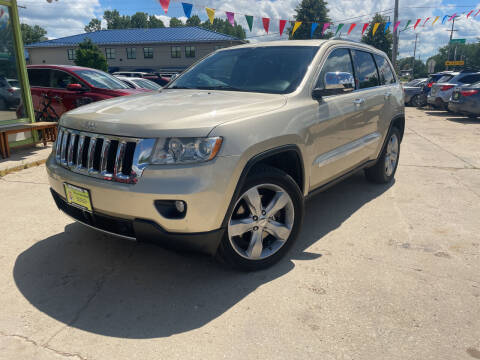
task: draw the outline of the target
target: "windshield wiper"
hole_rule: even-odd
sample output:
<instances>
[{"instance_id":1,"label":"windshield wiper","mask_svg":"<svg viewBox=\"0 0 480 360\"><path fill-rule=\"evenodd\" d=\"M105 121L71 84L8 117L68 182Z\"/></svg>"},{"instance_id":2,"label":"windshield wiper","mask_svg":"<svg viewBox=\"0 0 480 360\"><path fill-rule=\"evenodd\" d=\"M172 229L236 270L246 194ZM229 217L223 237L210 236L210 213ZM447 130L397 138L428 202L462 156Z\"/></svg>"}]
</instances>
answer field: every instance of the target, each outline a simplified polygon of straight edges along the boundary
<instances>
[{"instance_id":1,"label":"windshield wiper","mask_svg":"<svg viewBox=\"0 0 480 360\"><path fill-rule=\"evenodd\" d=\"M172 86L167 88L168 89L196 89L194 88L187 87L181 86Z\"/></svg>"},{"instance_id":2,"label":"windshield wiper","mask_svg":"<svg viewBox=\"0 0 480 360\"><path fill-rule=\"evenodd\" d=\"M227 85L220 85L218 86L211 86L197 87L197 89L206 90L220 90L237 91L248 91L248 90L237 88Z\"/></svg>"}]
</instances>

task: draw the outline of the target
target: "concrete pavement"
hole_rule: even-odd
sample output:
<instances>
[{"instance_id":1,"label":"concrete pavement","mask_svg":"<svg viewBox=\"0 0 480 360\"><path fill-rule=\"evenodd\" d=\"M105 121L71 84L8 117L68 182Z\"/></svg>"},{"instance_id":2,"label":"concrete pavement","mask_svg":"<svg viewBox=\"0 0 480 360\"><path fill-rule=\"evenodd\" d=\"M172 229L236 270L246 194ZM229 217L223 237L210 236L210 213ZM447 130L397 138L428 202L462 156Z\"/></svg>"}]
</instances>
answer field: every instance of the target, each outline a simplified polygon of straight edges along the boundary
<instances>
[{"instance_id":1,"label":"concrete pavement","mask_svg":"<svg viewBox=\"0 0 480 360\"><path fill-rule=\"evenodd\" d=\"M457 359L480 359L480 154L479 146L480 122L444 113L407 108L407 127L395 183L387 187L367 183L361 173L317 196L307 204L305 223L299 240L285 259L271 269L247 274L225 270L208 257L170 252L153 245L136 243L103 235L74 223L57 210L50 196L44 166L28 169L0 178L0 218L2 222L0 249L0 279L3 286L0 296L0 359L248 359Z\"/></svg>"}]
</instances>

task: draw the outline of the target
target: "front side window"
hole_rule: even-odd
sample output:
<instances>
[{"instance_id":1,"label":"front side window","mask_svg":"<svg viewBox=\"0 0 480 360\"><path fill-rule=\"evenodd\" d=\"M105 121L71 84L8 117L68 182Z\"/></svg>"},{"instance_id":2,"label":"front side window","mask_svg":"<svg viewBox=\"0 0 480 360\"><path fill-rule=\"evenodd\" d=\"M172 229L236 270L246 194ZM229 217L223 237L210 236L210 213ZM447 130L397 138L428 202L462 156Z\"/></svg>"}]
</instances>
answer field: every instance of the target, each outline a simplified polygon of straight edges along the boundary
<instances>
[{"instance_id":1,"label":"front side window","mask_svg":"<svg viewBox=\"0 0 480 360\"><path fill-rule=\"evenodd\" d=\"M105 49L106 59L115 59L115 49L113 48L107 48Z\"/></svg>"},{"instance_id":2,"label":"front side window","mask_svg":"<svg viewBox=\"0 0 480 360\"><path fill-rule=\"evenodd\" d=\"M235 91L285 94L295 91L306 74L307 70L318 50L318 46L260 46L237 49L226 50L212 54L192 67L171 83L168 88L217 89Z\"/></svg>"},{"instance_id":3,"label":"front side window","mask_svg":"<svg viewBox=\"0 0 480 360\"><path fill-rule=\"evenodd\" d=\"M68 60L75 60L76 56L76 54L75 49L69 49L67 50Z\"/></svg>"},{"instance_id":4,"label":"front side window","mask_svg":"<svg viewBox=\"0 0 480 360\"><path fill-rule=\"evenodd\" d=\"M52 86L53 88L62 89L66 89L69 84L76 84L80 83L80 81L71 75L63 71L57 70L52 70Z\"/></svg>"},{"instance_id":5,"label":"front side window","mask_svg":"<svg viewBox=\"0 0 480 360\"><path fill-rule=\"evenodd\" d=\"M130 88L120 80L111 75L101 71L95 70L74 70L75 74L93 86L98 88L107 89L127 89Z\"/></svg>"},{"instance_id":6,"label":"front side window","mask_svg":"<svg viewBox=\"0 0 480 360\"><path fill-rule=\"evenodd\" d=\"M325 88L325 77L327 73L332 72L342 72L351 74L353 77L354 72L349 50L347 49L336 49L329 55L321 71L315 87L323 89Z\"/></svg>"},{"instance_id":7,"label":"front side window","mask_svg":"<svg viewBox=\"0 0 480 360\"><path fill-rule=\"evenodd\" d=\"M352 50L355 66L357 83L359 89L374 87L379 85L379 81L377 69L376 65L373 58L372 54L368 52L357 50Z\"/></svg>"},{"instance_id":8,"label":"front side window","mask_svg":"<svg viewBox=\"0 0 480 360\"><path fill-rule=\"evenodd\" d=\"M127 59L136 59L136 48L126 48Z\"/></svg>"},{"instance_id":9,"label":"front side window","mask_svg":"<svg viewBox=\"0 0 480 360\"><path fill-rule=\"evenodd\" d=\"M147 47L143 49L144 53L144 58L149 58L147 59L153 58L153 48L149 47Z\"/></svg>"},{"instance_id":10,"label":"front side window","mask_svg":"<svg viewBox=\"0 0 480 360\"><path fill-rule=\"evenodd\" d=\"M190 58L196 57L195 56L195 50L196 52L195 46L185 46L185 57Z\"/></svg>"},{"instance_id":11,"label":"front side window","mask_svg":"<svg viewBox=\"0 0 480 360\"><path fill-rule=\"evenodd\" d=\"M181 56L181 47L179 46L172 46L171 49L171 57L174 58L180 58Z\"/></svg>"},{"instance_id":12,"label":"front side window","mask_svg":"<svg viewBox=\"0 0 480 360\"><path fill-rule=\"evenodd\" d=\"M380 81L381 85L387 85L395 83L395 77L391 68L388 62L383 56L375 54L374 56L378 69L380 76Z\"/></svg>"}]
</instances>

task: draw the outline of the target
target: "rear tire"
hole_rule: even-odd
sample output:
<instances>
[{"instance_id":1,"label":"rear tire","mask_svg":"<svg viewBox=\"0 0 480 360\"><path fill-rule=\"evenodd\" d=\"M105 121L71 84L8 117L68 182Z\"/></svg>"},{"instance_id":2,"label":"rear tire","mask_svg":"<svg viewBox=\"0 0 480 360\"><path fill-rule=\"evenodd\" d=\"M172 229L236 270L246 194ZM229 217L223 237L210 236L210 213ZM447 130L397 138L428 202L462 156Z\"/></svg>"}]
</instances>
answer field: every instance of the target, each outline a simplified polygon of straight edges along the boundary
<instances>
[{"instance_id":1,"label":"rear tire","mask_svg":"<svg viewBox=\"0 0 480 360\"><path fill-rule=\"evenodd\" d=\"M414 95L410 101L410 105L414 107L420 107L420 100L419 95L415 95L415 97Z\"/></svg>"},{"instance_id":2,"label":"rear tire","mask_svg":"<svg viewBox=\"0 0 480 360\"><path fill-rule=\"evenodd\" d=\"M297 239L303 218L303 195L298 185L288 174L276 168L268 166L262 166L252 170L238 196L235 200L235 204L228 215L227 230L223 237L216 255L219 261L231 267L245 271L255 271L269 267L281 259Z\"/></svg>"},{"instance_id":3,"label":"rear tire","mask_svg":"<svg viewBox=\"0 0 480 360\"><path fill-rule=\"evenodd\" d=\"M376 164L372 167L365 169L365 174L367 179L372 182L382 184L389 183L394 177L398 166L400 151L400 138L401 140L400 132L397 127L392 127L388 135L388 139Z\"/></svg>"}]
</instances>

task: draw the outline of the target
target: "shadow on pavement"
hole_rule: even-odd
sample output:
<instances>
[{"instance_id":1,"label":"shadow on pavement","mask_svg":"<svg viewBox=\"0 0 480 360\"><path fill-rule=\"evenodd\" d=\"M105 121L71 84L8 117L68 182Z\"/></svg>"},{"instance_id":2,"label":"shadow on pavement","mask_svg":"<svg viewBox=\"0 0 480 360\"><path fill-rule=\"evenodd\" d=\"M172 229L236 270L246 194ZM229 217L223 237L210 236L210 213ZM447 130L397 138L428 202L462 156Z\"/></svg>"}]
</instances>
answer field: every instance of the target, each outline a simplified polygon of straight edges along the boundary
<instances>
[{"instance_id":1,"label":"shadow on pavement","mask_svg":"<svg viewBox=\"0 0 480 360\"><path fill-rule=\"evenodd\" d=\"M307 204L304 225L298 241L284 259L270 269L253 273L241 273L222 268L213 259L196 254L171 252L154 245L131 242L101 234L75 223L66 226L65 231L40 241L19 255L16 261L13 274L18 289L33 306L55 319L76 328L102 335L124 338L149 338L164 337L198 328L213 320L231 308L261 285L280 277L294 268L293 259L306 261L321 258L321 254L308 253L305 249L339 226L361 207L387 190L390 186L369 184L360 173L310 200Z\"/></svg>"}]
</instances>

